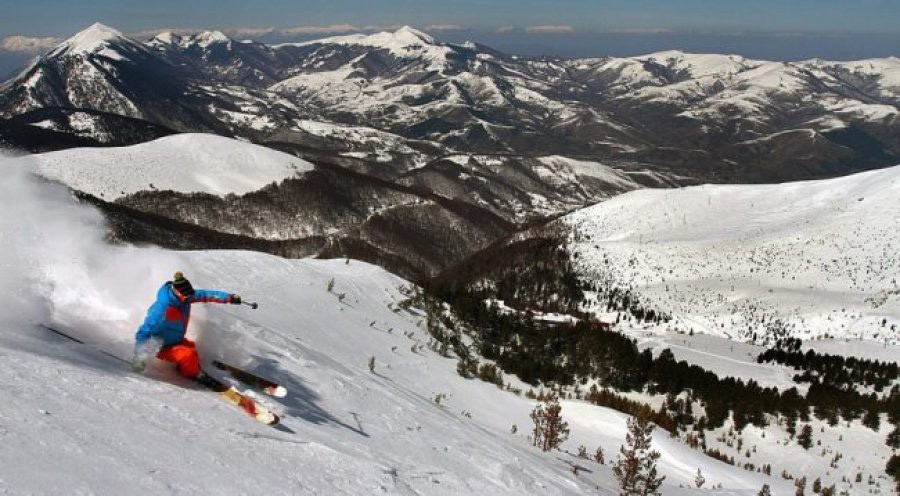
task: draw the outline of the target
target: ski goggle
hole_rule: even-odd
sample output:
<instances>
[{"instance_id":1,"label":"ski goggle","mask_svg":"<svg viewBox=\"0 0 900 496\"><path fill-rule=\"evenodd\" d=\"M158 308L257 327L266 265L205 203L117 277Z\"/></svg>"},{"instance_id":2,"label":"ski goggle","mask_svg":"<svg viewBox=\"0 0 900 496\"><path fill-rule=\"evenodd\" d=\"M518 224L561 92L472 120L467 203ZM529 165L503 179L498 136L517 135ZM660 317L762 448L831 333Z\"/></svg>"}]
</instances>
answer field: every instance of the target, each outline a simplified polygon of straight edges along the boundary
<instances>
[{"instance_id":1,"label":"ski goggle","mask_svg":"<svg viewBox=\"0 0 900 496\"><path fill-rule=\"evenodd\" d=\"M172 290L175 295L179 300L179 301L184 302L189 298L193 297L193 289L191 288L189 289L190 293L188 294L184 294L180 291L173 285Z\"/></svg>"}]
</instances>

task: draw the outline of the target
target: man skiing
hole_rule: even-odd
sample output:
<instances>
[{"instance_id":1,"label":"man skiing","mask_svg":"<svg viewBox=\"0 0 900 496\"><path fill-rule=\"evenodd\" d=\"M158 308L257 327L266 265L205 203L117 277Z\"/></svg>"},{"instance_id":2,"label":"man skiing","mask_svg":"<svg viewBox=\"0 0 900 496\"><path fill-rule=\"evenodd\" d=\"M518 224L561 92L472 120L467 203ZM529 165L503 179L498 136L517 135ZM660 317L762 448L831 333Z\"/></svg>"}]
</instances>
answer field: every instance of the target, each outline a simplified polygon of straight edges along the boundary
<instances>
[{"instance_id":1,"label":"man skiing","mask_svg":"<svg viewBox=\"0 0 900 496\"><path fill-rule=\"evenodd\" d=\"M195 290L181 272L176 272L172 281L165 282L157 293L157 299L150 307L143 323L137 332L132 364L135 371L141 373L146 369L146 362L154 353L158 359L176 363L179 373L186 377L202 381L205 375L201 372L199 359L194 342L185 338L190 316L191 305L195 303L220 303L241 304L240 296L219 291L199 289Z\"/></svg>"}]
</instances>

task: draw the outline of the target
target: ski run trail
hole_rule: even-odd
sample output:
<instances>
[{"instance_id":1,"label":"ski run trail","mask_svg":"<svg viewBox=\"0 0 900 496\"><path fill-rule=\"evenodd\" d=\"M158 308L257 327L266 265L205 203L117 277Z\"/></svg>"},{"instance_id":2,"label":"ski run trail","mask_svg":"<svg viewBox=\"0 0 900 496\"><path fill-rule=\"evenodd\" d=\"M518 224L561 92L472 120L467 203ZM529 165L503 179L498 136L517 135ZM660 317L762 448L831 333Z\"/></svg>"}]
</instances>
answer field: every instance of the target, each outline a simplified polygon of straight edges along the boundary
<instances>
[{"instance_id":1,"label":"ski run trail","mask_svg":"<svg viewBox=\"0 0 900 496\"><path fill-rule=\"evenodd\" d=\"M618 494L611 466L625 437L627 415L578 401L562 401L562 414L573 432L561 451L541 453L528 439L534 402L481 381L464 379L456 374L456 360L432 352L421 311L399 307L410 283L375 266L354 260L289 260L258 253L234 251L175 252L154 248L107 245L101 214L74 201L67 189L25 174L19 158L0 179L0 298L0 392L0 494L376 494L427 495ZM189 337L196 339L206 369L215 358L270 378L288 388L287 398L256 397L283 418L276 428L261 425L207 392L177 377L170 364L152 361L145 375L137 375L107 353L129 359L134 333L156 291L176 270L183 270L196 287L225 290L261 304L258 310L226 305L195 305ZM718 462L658 430L653 433L666 495L694 494L693 481L699 467L707 481L703 493L722 495L754 495L765 482L777 494L793 494L792 483ZM583 443L590 453L602 446L608 462L603 466L571 455ZM795 446L784 450L786 467L800 474L807 459L791 460ZM877 440L878 433L861 431L858 457ZM86 344L78 344L45 330L42 323L65 330ZM507 376L514 387L528 387Z\"/></svg>"}]
</instances>

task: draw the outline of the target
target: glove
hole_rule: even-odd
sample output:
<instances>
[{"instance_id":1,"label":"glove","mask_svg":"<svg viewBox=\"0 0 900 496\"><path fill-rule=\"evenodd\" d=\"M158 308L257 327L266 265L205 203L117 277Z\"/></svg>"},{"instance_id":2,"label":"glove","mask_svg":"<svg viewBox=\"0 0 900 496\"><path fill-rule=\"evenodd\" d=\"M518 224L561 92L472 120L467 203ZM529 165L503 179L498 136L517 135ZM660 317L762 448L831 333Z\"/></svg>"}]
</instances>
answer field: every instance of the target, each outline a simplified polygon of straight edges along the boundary
<instances>
[{"instance_id":1,"label":"glove","mask_svg":"<svg viewBox=\"0 0 900 496\"><path fill-rule=\"evenodd\" d=\"M146 368L146 361L161 348L163 343L161 339L154 337L146 341L135 343L134 352L132 360L132 370L136 373L143 373Z\"/></svg>"},{"instance_id":2,"label":"glove","mask_svg":"<svg viewBox=\"0 0 900 496\"><path fill-rule=\"evenodd\" d=\"M136 373L143 374L146 368L146 363L141 357L135 356L132 361L132 370Z\"/></svg>"},{"instance_id":3,"label":"glove","mask_svg":"<svg viewBox=\"0 0 900 496\"><path fill-rule=\"evenodd\" d=\"M240 296L232 293L231 298L231 304L239 305L243 302Z\"/></svg>"}]
</instances>

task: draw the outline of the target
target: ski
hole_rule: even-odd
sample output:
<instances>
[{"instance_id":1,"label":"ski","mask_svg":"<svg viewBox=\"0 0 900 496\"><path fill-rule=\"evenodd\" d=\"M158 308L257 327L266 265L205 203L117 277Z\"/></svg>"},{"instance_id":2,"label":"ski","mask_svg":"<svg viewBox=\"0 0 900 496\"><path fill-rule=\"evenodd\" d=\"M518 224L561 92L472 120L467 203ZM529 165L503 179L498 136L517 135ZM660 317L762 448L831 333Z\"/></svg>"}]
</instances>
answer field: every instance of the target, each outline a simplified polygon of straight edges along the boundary
<instances>
[{"instance_id":1,"label":"ski","mask_svg":"<svg viewBox=\"0 0 900 496\"><path fill-rule=\"evenodd\" d=\"M286 396L287 392L286 388L274 382L239 368L224 363L216 360L212 362L213 366L220 370L228 372L233 378L251 387L257 388L269 395L274 397L281 398Z\"/></svg>"},{"instance_id":2,"label":"ski","mask_svg":"<svg viewBox=\"0 0 900 496\"><path fill-rule=\"evenodd\" d=\"M220 398L229 403L240 408L250 416L267 425L275 425L281 420L277 415L247 396L241 393L234 388L202 372L195 382L217 393ZM66 332L41 323L40 327L71 341L91 348L123 363L131 365L129 361L109 352L90 345ZM231 368L257 380L255 384L259 384L268 394L269 390L265 387L274 386L273 393L269 393L276 397L279 392L283 397L287 391L282 387L236 368ZM220 362L214 362L218 368L222 369ZM234 376L239 379L232 371L226 368Z\"/></svg>"},{"instance_id":3,"label":"ski","mask_svg":"<svg viewBox=\"0 0 900 496\"><path fill-rule=\"evenodd\" d=\"M73 342L83 345L118 361L130 365L131 362L117 355L90 344L59 329L45 324L38 324L39 327L44 329Z\"/></svg>"},{"instance_id":4,"label":"ski","mask_svg":"<svg viewBox=\"0 0 900 496\"><path fill-rule=\"evenodd\" d=\"M281 420L276 414L246 395L240 392L232 386L227 385L205 373L201 373L201 376L196 379L196 382L218 394L219 397L228 403L242 409L246 413L258 421L271 426L275 425Z\"/></svg>"},{"instance_id":5,"label":"ski","mask_svg":"<svg viewBox=\"0 0 900 496\"><path fill-rule=\"evenodd\" d=\"M272 426L277 424L280 420L277 414L269 410L240 392L233 387L230 387L226 390L219 393L220 397L227 402L238 407L243 409L248 415L265 424Z\"/></svg>"}]
</instances>

